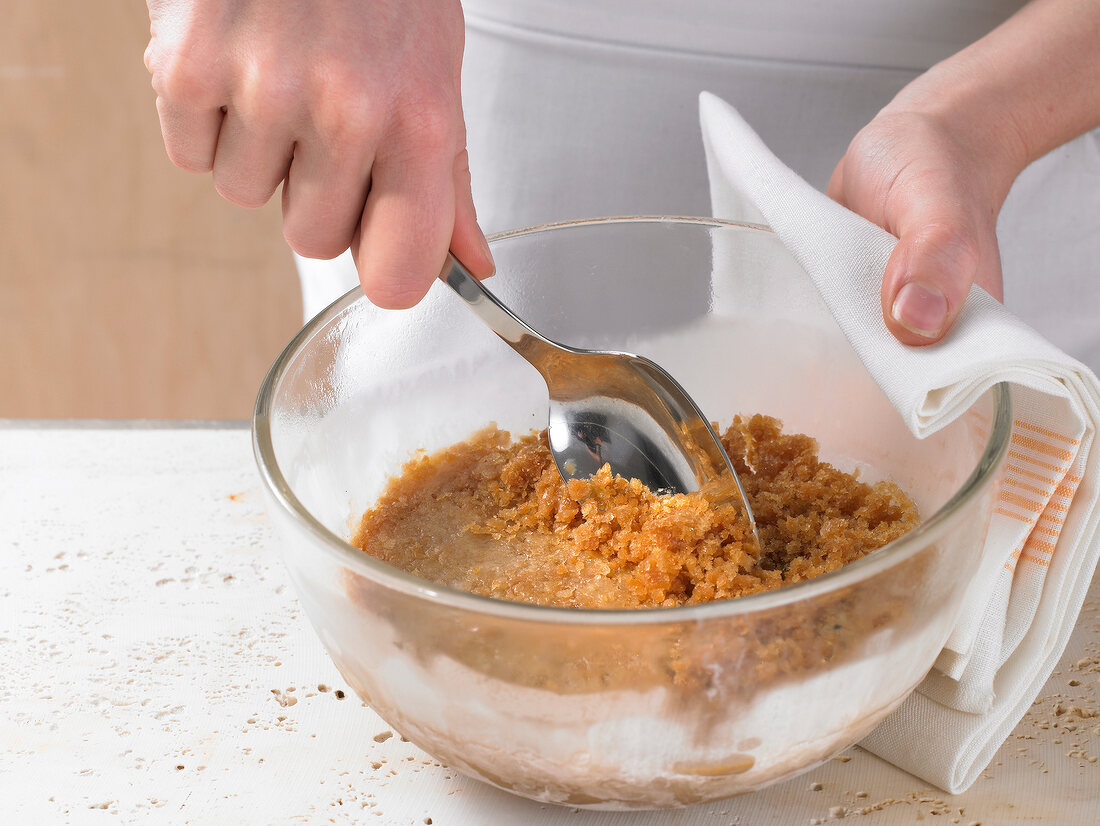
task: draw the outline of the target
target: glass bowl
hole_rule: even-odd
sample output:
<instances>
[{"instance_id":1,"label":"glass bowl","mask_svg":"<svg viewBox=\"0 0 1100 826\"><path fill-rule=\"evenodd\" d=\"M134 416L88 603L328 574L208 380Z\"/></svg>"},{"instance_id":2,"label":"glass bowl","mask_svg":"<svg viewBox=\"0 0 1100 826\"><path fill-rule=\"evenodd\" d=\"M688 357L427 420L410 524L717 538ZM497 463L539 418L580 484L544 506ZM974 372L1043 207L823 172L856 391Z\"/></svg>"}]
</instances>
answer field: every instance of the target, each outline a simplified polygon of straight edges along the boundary
<instances>
[{"instance_id":1,"label":"glass bowl","mask_svg":"<svg viewBox=\"0 0 1100 826\"><path fill-rule=\"evenodd\" d=\"M984 540L1011 423L1008 391L999 385L954 424L924 440L915 439L868 375L800 267L767 228L705 219L645 217L591 220L508 232L491 239L499 273L488 285L541 333L571 345L637 352L666 367L723 429L737 412L774 414L791 430L816 436L823 458L870 481L890 477L910 493L923 515L919 528L859 561L816 579L735 600L677 608L612 611L554 608L498 601L436 585L381 563L347 543L360 518L414 450L443 448L494 421L516 434L546 426L546 392L537 373L477 321L441 283L411 311L380 311L353 290L313 319L281 353L261 387L254 418L255 451L284 558L301 603L349 686L396 730L439 760L475 778L538 801L610 810L684 806L753 790L811 768L861 739L902 701L932 666L950 631Z\"/></svg>"}]
</instances>

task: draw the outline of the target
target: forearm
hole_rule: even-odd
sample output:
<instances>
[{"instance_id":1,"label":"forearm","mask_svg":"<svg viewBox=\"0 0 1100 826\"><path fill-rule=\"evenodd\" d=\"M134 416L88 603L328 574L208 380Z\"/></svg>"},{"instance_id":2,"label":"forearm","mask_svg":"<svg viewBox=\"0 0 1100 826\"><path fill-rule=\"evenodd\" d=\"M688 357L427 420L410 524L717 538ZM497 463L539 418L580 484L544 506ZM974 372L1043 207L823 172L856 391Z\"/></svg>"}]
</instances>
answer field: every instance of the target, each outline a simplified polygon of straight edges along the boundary
<instances>
[{"instance_id":1,"label":"forearm","mask_svg":"<svg viewBox=\"0 0 1100 826\"><path fill-rule=\"evenodd\" d=\"M888 108L918 110L944 118L986 163L992 163L1005 182L1004 196L1016 175L1028 164L1054 148L1100 125L1100 0L1034 0L1014 16L980 40L929 70L901 92Z\"/></svg>"}]
</instances>

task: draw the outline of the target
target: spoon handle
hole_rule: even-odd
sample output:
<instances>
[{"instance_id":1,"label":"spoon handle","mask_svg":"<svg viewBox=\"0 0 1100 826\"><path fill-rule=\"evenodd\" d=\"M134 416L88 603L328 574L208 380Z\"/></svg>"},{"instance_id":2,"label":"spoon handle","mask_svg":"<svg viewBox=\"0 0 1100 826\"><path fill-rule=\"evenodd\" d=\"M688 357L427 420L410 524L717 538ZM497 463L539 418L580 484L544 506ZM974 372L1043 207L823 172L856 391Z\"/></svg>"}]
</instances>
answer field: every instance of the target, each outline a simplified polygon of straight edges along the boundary
<instances>
[{"instance_id":1,"label":"spoon handle","mask_svg":"<svg viewBox=\"0 0 1100 826\"><path fill-rule=\"evenodd\" d=\"M540 371L545 358L552 352L559 352L564 348L545 338L529 326L502 303L449 252L439 278L457 294L489 328Z\"/></svg>"}]
</instances>

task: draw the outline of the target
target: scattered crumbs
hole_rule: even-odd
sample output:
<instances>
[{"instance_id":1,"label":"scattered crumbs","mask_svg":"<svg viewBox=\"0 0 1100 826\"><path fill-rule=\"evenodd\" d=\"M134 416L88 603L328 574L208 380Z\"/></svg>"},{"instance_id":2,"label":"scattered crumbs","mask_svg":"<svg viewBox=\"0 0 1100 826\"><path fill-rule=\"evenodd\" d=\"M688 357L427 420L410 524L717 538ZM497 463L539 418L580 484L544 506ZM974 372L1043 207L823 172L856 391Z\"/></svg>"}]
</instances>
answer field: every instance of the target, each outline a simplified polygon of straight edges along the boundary
<instances>
[{"instance_id":1,"label":"scattered crumbs","mask_svg":"<svg viewBox=\"0 0 1100 826\"><path fill-rule=\"evenodd\" d=\"M832 818L843 818L847 814L847 810L842 806L832 806L829 811L829 816Z\"/></svg>"},{"instance_id":2,"label":"scattered crumbs","mask_svg":"<svg viewBox=\"0 0 1100 826\"><path fill-rule=\"evenodd\" d=\"M860 791L855 794L855 798L863 799L869 796L868 792L864 791Z\"/></svg>"},{"instance_id":3,"label":"scattered crumbs","mask_svg":"<svg viewBox=\"0 0 1100 826\"><path fill-rule=\"evenodd\" d=\"M381 763L383 762L375 761L371 763L371 767L376 770L381 768L383 764Z\"/></svg>"},{"instance_id":4,"label":"scattered crumbs","mask_svg":"<svg viewBox=\"0 0 1100 826\"><path fill-rule=\"evenodd\" d=\"M280 706L285 708L294 705L298 702L296 697L290 696L278 689L271 689L271 692ZM291 688L287 691L292 691L295 689Z\"/></svg>"},{"instance_id":5,"label":"scattered crumbs","mask_svg":"<svg viewBox=\"0 0 1100 826\"><path fill-rule=\"evenodd\" d=\"M387 730L375 735L373 739L375 742L380 743L384 742L390 739L393 735L392 731L388 730Z\"/></svg>"},{"instance_id":6,"label":"scattered crumbs","mask_svg":"<svg viewBox=\"0 0 1100 826\"><path fill-rule=\"evenodd\" d=\"M1100 712L1075 705L1065 705L1058 703L1054 710L1055 715L1060 716L1066 715L1071 718L1082 719L1088 719L1100 716ZM1074 728L1070 728L1066 726L1069 730L1077 730Z\"/></svg>"},{"instance_id":7,"label":"scattered crumbs","mask_svg":"<svg viewBox=\"0 0 1100 826\"><path fill-rule=\"evenodd\" d=\"M430 817L425 817L423 822L427 826L432 826L434 820Z\"/></svg>"},{"instance_id":8,"label":"scattered crumbs","mask_svg":"<svg viewBox=\"0 0 1100 826\"><path fill-rule=\"evenodd\" d=\"M334 693L335 698L339 700L344 699L346 695L343 690L337 689Z\"/></svg>"},{"instance_id":9,"label":"scattered crumbs","mask_svg":"<svg viewBox=\"0 0 1100 826\"><path fill-rule=\"evenodd\" d=\"M810 790L815 792L823 790L823 785L819 782L815 782L810 785Z\"/></svg>"},{"instance_id":10,"label":"scattered crumbs","mask_svg":"<svg viewBox=\"0 0 1100 826\"><path fill-rule=\"evenodd\" d=\"M177 771L182 770L186 767L182 764L177 764L175 768L176 768Z\"/></svg>"},{"instance_id":11,"label":"scattered crumbs","mask_svg":"<svg viewBox=\"0 0 1100 826\"><path fill-rule=\"evenodd\" d=\"M244 499L245 495L242 491L242 493L233 493L229 494L228 499L236 503L241 503Z\"/></svg>"},{"instance_id":12,"label":"scattered crumbs","mask_svg":"<svg viewBox=\"0 0 1100 826\"><path fill-rule=\"evenodd\" d=\"M330 687L323 683L317 684L317 691L324 693L328 692L330 689Z\"/></svg>"},{"instance_id":13,"label":"scattered crumbs","mask_svg":"<svg viewBox=\"0 0 1100 826\"><path fill-rule=\"evenodd\" d=\"M1081 685L1080 681L1075 679L1073 679L1068 681L1068 685L1072 687L1076 687Z\"/></svg>"},{"instance_id":14,"label":"scattered crumbs","mask_svg":"<svg viewBox=\"0 0 1100 826\"><path fill-rule=\"evenodd\" d=\"M846 755L838 755L833 758L833 760L844 763L850 762L851 757Z\"/></svg>"}]
</instances>

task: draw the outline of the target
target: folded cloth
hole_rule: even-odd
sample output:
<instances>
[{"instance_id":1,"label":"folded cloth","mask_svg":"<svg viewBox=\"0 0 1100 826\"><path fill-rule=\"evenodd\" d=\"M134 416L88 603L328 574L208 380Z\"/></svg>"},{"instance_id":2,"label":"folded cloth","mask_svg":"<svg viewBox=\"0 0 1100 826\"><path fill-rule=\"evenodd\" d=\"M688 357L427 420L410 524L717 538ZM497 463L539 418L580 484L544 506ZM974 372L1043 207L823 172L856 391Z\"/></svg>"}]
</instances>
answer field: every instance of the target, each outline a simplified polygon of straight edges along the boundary
<instances>
[{"instance_id":1,"label":"folded cloth","mask_svg":"<svg viewBox=\"0 0 1100 826\"><path fill-rule=\"evenodd\" d=\"M1100 419L1100 383L1087 367L1054 347L980 288L974 286L951 333L937 345L913 349L894 340L881 317L880 284L896 238L820 193L780 162L730 105L704 92L699 105L715 217L766 222L809 274L869 372L918 438L926 437L962 414L994 383L1010 382L1014 423L1001 489L977 572L966 591L961 616L935 666L915 692L860 745L950 793L968 789L1028 709L1060 659L1097 565L1100 482L1094 439ZM1066 296L1066 312L1082 309Z\"/></svg>"}]
</instances>

